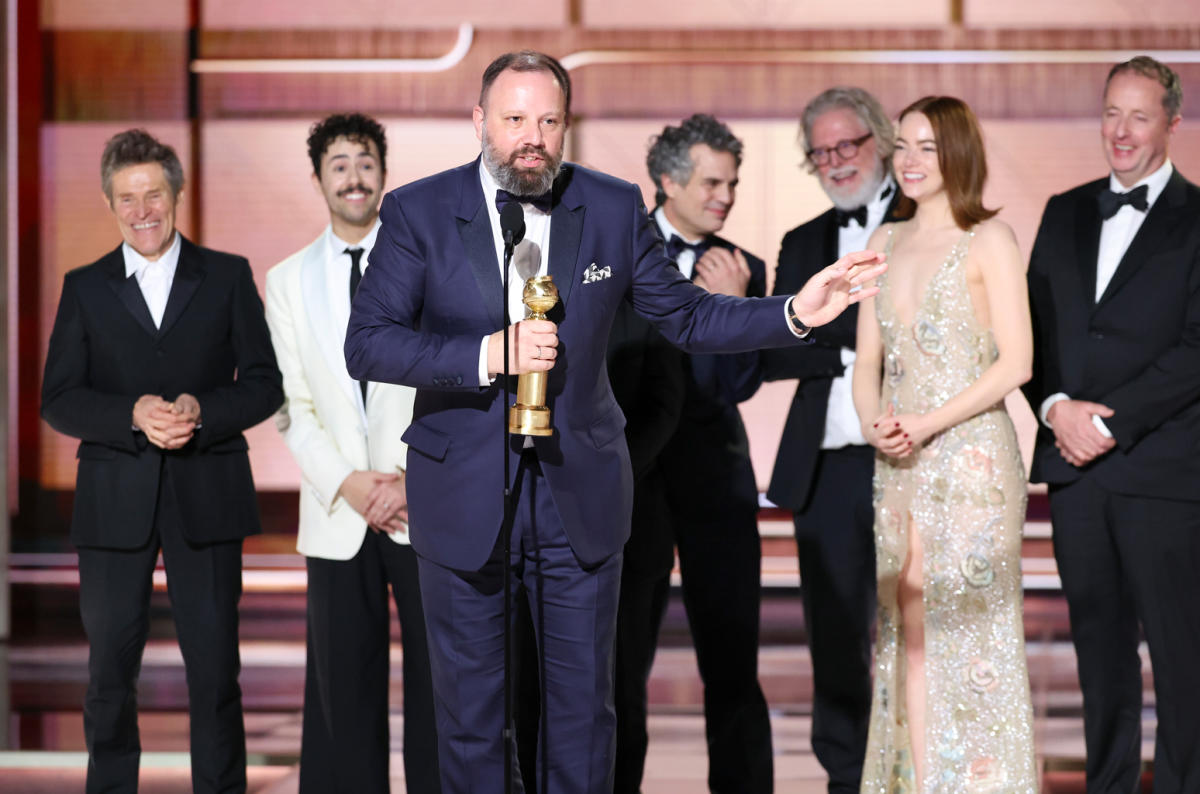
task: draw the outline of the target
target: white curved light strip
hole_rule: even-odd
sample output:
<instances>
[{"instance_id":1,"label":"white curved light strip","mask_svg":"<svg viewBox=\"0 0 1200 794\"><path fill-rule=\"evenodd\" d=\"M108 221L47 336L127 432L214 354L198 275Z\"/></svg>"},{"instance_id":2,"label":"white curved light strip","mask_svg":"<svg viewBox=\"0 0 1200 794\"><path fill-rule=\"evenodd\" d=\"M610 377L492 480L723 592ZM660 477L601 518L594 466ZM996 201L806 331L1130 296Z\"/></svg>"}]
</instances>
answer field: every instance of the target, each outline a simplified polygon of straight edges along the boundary
<instances>
[{"instance_id":1,"label":"white curved light strip","mask_svg":"<svg viewBox=\"0 0 1200 794\"><path fill-rule=\"evenodd\" d=\"M1166 63L1200 63L1200 50L975 50L927 50L762 50L740 51L718 50L654 51L581 51L562 57L561 62L566 69L574 70L585 66L623 64L746 63L915 64L920 65L963 64L1109 64L1126 60L1138 55L1148 55Z\"/></svg>"},{"instance_id":2,"label":"white curved light strip","mask_svg":"<svg viewBox=\"0 0 1200 794\"><path fill-rule=\"evenodd\" d=\"M437 58L427 59L235 59L199 59L192 61L190 67L193 72L203 74L321 74L344 73L429 73L447 71L458 65L468 53L473 41L473 25L469 23L459 24L457 40L447 53Z\"/></svg>"},{"instance_id":3,"label":"white curved light strip","mask_svg":"<svg viewBox=\"0 0 1200 794\"><path fill-rule=\"evenodd\" d=\"M1171 64L1200 63L1200 50L848 50L753 50L695 49L670 51L638 50L586 50L568 54L559 60L567 70L576 70L587 66L625 64L754 63L951 65L984 64L1109 64L1126 60L1141 53ZM447 54L433 59L197 59L190 64L193 72L205 74L273 74L403 73L448 71L462 61L473 43L473 27L469 22L459 25L457 41Z\"/></svg>"}]
</instances>

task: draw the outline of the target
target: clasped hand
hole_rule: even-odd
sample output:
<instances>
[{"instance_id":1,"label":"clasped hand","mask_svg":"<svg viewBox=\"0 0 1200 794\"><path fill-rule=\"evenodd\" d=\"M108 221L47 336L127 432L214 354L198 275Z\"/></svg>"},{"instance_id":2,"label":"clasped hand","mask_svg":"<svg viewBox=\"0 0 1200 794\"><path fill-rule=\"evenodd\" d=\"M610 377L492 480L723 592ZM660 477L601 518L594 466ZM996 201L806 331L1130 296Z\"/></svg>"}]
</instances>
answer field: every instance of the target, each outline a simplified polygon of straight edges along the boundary
<instances>
[{"instance_id":1,"label":"clasped hand","mask_svg":"<svg viewBox=\"0 0 1200 794\"><path fill-rule=\"evenodd\" d=\"M1094 424L1093 415L1105 418L1113 416L1115 411L1103 404L1086 401L1066 399L1055 402L1047 412L1047 419L1055 436L1056 446L1064 460L1075 467L1082 467L1111 450L1115 445L1115 441L1103 435Z\"/></svg>"},{"instance_id":2,"label":"clasped hand","mask_svg":"<svg viewBox=\"0 0 1200 794\"><path fill-rule=\"evenodd\" d=\"M741 250L735 248L732 252L722 247L715 246L709 248L695 264L696 275L694 283L711 293L745 297L751 274L750 268Z\"/></svg>"},{"instance_id":3,"label":"clasped hand","mask_svg":"<svg viewBox=\"0 0 1200 794\"><path fill-rule=\"evenodd\" d=\"M200 419L200 406L195 397L185 393L178 396L174 402L169 402L157 395L144 395L138 399L133 407L132 425L142 431L150 442L161 449L173 450L181 448L192 439Z\"/></svg>"},{"instance_id":4,"label":"clasped hand","mask_svg":"<svg viewBox=\"0 0 1200 794\"><path fill-rule=\"evenodd\" d=\"M407 532L408 513L405 472L397 474L365 470L358 470L348 475L337 492L357 512L365 518L370 529L376 532Z\"/></svg>"},{"instance_id":5,"label":"clasped hand","mask_svg":"<svg viewBox=\"0 0 1200 794\"><path fill-rule=\"evenodd\" d=\"M871 424L863 426L863 433L866 441L889 457L896 458L904 458L910 455L932 435L933 430L925 416L913 413L895 414L893 407L889 405L887 411L878 417Z\"/></svg>"}]
</instances>

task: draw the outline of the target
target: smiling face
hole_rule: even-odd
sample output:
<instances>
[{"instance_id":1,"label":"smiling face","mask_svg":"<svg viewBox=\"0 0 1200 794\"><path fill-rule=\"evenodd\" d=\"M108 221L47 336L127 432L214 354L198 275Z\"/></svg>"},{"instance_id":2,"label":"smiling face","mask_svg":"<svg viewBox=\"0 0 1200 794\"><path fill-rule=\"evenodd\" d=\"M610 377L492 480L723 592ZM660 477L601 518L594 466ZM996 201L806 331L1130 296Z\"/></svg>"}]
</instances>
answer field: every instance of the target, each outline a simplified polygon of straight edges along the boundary
<instances>
[{"instance_id":1,"label":"smiling face","mask_svg":"<svg viewBox=\"0 0 1200 794\"><path fill-rule=\"evenodd\" d=\"M564 146L566 125L565 99L562 89L549 71L517 71L509 69L500 73L488 89L483 106L474 107L473 116L477 137L481 140L483 161L500 187L515 195L534 196L550 191L561 164Z\"/></svg>"},{"instance_id":2,"label":"smiling face","mask_svg":"<svg viewBox=\"0 0 1200 794\"><path fill-rule=\"evenodd\" d=\"M939 164L937 145L932 126L927 116L919 112L912 112L905 115L900 121L893 158L894 170L904 195L919 203L924 199L937 194L945 188Z\"/></svg>"},{"instance_id":3,"label":"smiling face","mask_svg":"<svg viewBox=\"0 0 1200 794\"><path fill-rule=\"evenodd\" d=\"M342 136L334 139L322 155L320 173L313 175L313 185L323 196L329 208L335 234L348 242L356 242L367 232L377 216L385 173L381 165L378 149L373 140L358 141Z\"/></svg>"},{"instance_id":4,"label":"smiling face","mask_svg":"<svg viewBox=\"0 0 1200 794\"><path fill-rule=\"evenodd\" d=\"M691 176L685 185L677 183L667 174L661 175L662 189L667 197L662 207L670 223L690 240L696 240L721 230L735 201L738 178L737 160L731 152L715 150L705 144L695 144L688 150L693 167Z\"/></svg>"},{"instance_id":5,"label":"smiling face","mask_svg":"<svg viewBox=\"0 0 1200 794\"><path fill-rule=\"evenodd\" d=\"M143 163L124 167L113 173L111 181L112 201L105 195L105 200L116 217L123 238L133 249L150 261L156 260L168 250L174 241L175 217L178 197L171 190L162 165L158 163Z\"/></svg>"},{"instance_id":6,"label":"smiling face","mask_svg":"<svg viewBox=\"0 0 1200 794\"><path fill-rule=\"evenodd\" d=\"M1166 89L1155 80L1134 72L1121 72L1113 76L1105 92L1101 131L1101 137L1105 156L1114 174L1123 186L1131 187L1162 166L1166 159L1169 140L1180 123L1180 117L1168 118L1162 102Z\"/></svg>"},{"instance_id":7,"label":"smiling face","mask_svg":"<svg viewBox=\"0 0 1200 794\"><path fill-rule=\"evenodd\" d=\"M885 176L885 168L877 147L875 139L867 125L850 108L836 107L819 115L812 122L810 138L807 142L809 150L823 149L829 151L829 160L815 168L822 188L837 208L852 209L868 203L873 197ZM865 135L870 136L858 146L857 151L852 157L843 159L836 150L839 143L858 140Z\"/></svg>"}]
</instances>

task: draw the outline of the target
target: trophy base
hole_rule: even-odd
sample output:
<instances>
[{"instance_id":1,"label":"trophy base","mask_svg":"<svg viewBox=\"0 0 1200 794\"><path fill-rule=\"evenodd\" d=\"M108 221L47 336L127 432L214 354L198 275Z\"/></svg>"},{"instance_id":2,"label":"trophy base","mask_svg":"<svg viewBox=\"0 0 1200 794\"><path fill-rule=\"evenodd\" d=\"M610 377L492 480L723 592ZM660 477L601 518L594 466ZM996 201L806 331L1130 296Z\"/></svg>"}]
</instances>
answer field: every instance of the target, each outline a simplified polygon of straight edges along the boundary
<instances>
[{"instance_id":1,"label":"trophy base","mask_svg":"<svg viewBox=\"0 0 1200 794\"><path fill-rule=\"evenodd\" d=\"M509 429L512 434L535 436L551 436L553 432L551 425L551 412L549 408L542 406L527 406L518 404L510 407L509 420Z\"/></svg>"}]
</instances>

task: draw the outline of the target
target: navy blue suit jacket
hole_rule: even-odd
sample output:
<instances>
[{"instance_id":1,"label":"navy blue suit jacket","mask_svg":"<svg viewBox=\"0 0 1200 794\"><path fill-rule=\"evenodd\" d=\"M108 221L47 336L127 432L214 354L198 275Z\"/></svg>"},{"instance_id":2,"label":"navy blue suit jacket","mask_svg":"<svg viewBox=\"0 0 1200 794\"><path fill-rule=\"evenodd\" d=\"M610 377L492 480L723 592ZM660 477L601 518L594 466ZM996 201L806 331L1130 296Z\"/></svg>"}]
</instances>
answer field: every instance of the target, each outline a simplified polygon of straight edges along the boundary
<instances>
[{"instance_id":1,"label":"navy blue suit jacket","mask_svg":"<svg viewBox=\"0 0 1200 794\"><path fill-rule=\"evenodd\" d=\"M480 339L502 328L502 281L476 161L397 189L386 196L381 209L382 227L353 306L345 346L348 369L353 378L405 384L418 388L412 422L404 437L410 448L407 474L412 544L417 552L439 564L461 570L478 570L490 556L502 521L503 453L513 456L513 472L524 438L518 437L503 451L500 436L506 412L500 379L486 388L478 385ZM548 268L562 299L550 318L558 323L559 351L556 367L549 372L547 402L553 413L553 436L534 439L541 465L574 552L584 565L595 564L621 549L630 532L632 477L622 414L611 389L605 364L609 330L621 301L626 299L671 342L691 352L739 351L797 343L784 318L784 297L752 300L710 294L686 281L670 262L636 185L567 163L555 181ZM594 264L612 276L585 284L583 274Z\"/></svg>"}]
</instances>

